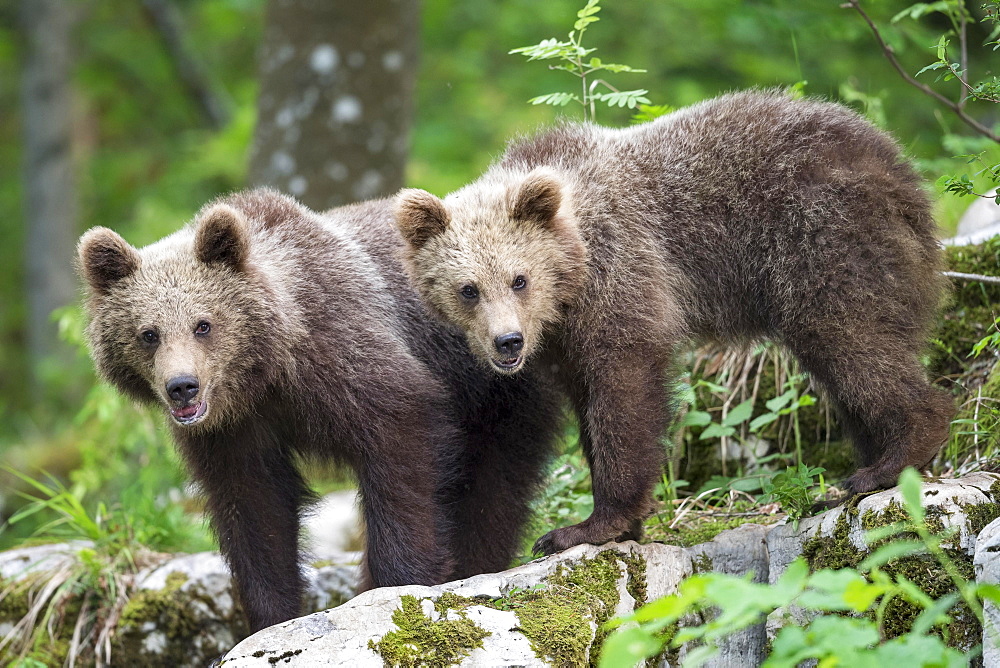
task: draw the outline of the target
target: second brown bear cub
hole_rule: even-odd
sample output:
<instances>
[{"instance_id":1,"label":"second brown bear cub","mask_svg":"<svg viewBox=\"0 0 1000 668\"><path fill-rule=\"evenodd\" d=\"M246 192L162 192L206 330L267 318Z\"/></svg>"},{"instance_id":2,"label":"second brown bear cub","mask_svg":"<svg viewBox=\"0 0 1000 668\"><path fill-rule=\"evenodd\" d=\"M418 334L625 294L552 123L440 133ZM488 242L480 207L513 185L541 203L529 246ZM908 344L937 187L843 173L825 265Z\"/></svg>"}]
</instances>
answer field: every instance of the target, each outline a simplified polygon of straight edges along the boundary
<instances>
[{"instance_id":1,"label":"second brown bear cub","mask_svg":"<svg viewBox=\"0 0 1000 668\"><path fill-rule=\"evenodd\" d=\"M549 553L580 544L639 536L660 468L671 399L668 378L676 349L693 338L742 343L770 338L788 349L826 390L855 446L860 467L845 484L854 493L893 485L903 467L927 465L946 438L953 405L946 395L930 386L918 358L942 291L939 250L929 205L920 180L892 139L843 106L817 101L795 101L780 93L749 92L726 95L627 130L568 124L514 144L479 180L441 200L420 190L404 190L397 200L397 224L408 244L406 263L417 289L436 313L464 329L472 351L501 374L515 373L531 359L557 369L576 409L593 481L594 513L580 524L552 531L539 539L535 549Z\"/></svg>"}]
</instances>

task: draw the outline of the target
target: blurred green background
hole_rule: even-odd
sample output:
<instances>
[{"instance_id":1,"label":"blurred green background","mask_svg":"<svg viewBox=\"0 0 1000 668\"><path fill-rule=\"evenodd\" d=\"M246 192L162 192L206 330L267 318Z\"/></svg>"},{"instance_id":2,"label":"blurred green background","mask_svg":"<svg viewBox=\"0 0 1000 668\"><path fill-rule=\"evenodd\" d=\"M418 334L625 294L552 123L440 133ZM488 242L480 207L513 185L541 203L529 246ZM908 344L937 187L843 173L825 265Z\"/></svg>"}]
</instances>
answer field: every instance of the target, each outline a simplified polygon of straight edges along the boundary
<instances>
[{"instance_id":1,"label":"blurred green background","mask_svg":"<svg viewBox=\"0 0 1000 668\"><path fill-rule=\"evenodd\" d=\"M245 185L258 93L257 55L266 24L265 0L175 0L191 51L229 105L230 121L220 129L209 128L179 80L140 3L120 0L80 0L81 17L74 31L75 62L72 74L73 153L80 209L75 235L94 225L110 226L135 245L144 245L180 227L209 199ZM861 18L835 0L608 0L586 39L603 59L646 69L646 73L612 75L617 86L648 89L653 103L680 107L732 89L801 85L807 94L845 101L896 135L932 183L941 175L969 172L964 160L952 156L997 146L972 134L951 114L905 82L890 67ZM16 1L0 2L0 209L0 441L0 462L33 475L44 468L88 495L148 506L159 515L149 531L171 532L171 495L180 497L183 480L159 417L129 406L96 381L79 338L79 310L67 309L51 322L63 328L66 354L37 360L27 353L26 302L32 287L26 279L22 110L19 94L26 49ZM571 76L507 52L549 37L565 38L582 0L425 0L421 7L420 58L407 184L443 194L474 178L515 134L531 131L563 114L579 118L579 109L528 105L529 97L576 86ZM865 4L910 74L933 61L936 38L949 26L940 15L890 22L910 1L885 0ZM972 23L969 46L981 77L990 58L995 67L1000 56L979 46L987 37L985 24ZM969 200L938 193L939 220L946 237ZM7 515L18 504L14 477L0 477L0 500ZM601 109L596 119L605 125L627 124L629 110ZM204 536L184 534L180 533L162 544L189 547L204 544ZM28 529L0 528L0 548L19 542ZM983 122L997 124L997 110L970 108ZM937 89L955 97L958 83L941 82Z\"/></svg>"}]
</instances>

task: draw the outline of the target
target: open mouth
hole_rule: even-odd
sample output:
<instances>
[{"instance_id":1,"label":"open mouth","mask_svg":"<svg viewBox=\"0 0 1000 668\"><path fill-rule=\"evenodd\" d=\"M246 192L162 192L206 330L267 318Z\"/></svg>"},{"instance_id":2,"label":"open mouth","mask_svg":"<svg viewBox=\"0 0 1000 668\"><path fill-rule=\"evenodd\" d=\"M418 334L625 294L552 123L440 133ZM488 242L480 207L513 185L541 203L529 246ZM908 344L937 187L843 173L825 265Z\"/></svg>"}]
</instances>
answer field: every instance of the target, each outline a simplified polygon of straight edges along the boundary
<instances>
[{"instance_id":1,"label":"open mouth","mask_svg":"<svg viewBox=\"0 0 1000 668\"><path fill-rule=\"evenodd\" d=\"M195 423L201 419L205 414L207 409L207 403L203 400L177 408L171 408L169 412L177 424L186 425L190 425Z\"/></svg>"},{"instance_id":2,"label":"open mouth","mask_svg":"<svg viewBox=\"0 0 1000 668\"><path fill-rule=\"evenodd\" d=\"M523 356L517 356L519 357L500 361L491 358L491 361L494 366L500 370L509 372L515 370L522 364Z\"/></svg>"}]
</instances>

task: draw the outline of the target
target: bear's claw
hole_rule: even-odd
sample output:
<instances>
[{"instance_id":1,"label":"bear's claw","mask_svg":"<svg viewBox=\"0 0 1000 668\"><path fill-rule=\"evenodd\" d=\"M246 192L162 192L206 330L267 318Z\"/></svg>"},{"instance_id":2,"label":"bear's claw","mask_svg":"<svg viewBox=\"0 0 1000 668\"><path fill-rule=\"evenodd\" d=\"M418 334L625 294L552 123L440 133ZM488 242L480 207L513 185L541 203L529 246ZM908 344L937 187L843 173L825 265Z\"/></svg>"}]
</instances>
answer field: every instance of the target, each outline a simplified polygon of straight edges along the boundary
<instances>
[{"instance_id":1,"label":"bear's claw","mask_svg":"<svg viewBox=\"0 0 1000 668\"><path fill-rule=\"evenodd\" d=\"M574 525L553 530L545 534L534 543L532 550L534 554L547 556L568 549L577 545L586 543L599 545L611 542L621 542L631 540L639 540L643 534L643 524L641 519L633 519L621 518L616 521L608 521L600 522L589 519ZM627 527L623 531L622 526Z\"/></svg>"}]
</instances>

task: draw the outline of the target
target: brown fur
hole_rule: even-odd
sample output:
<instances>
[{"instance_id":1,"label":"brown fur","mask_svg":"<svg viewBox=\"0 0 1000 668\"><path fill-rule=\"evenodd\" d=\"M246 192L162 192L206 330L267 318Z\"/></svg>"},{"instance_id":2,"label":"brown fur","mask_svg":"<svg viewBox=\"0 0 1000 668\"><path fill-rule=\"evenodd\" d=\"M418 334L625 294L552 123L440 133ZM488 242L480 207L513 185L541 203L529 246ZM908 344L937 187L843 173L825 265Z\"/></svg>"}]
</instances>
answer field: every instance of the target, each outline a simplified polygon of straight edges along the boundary
<instances>
[{"instance_id":1,"label":"brown fur","mask_svg":"<svg viewBox=\"0 0 1000 668\"><path fill-rule=\"evenodd\" d=\"M233 572L253 631L299 615L302 586L298 545L299 514L312 495L296 467L297 458L315 456L347 463L357 473L367 534L363 587L433 583L506 568L517 550L530 499L541 477L560 419L557 397L535 378L500 378L476 365L458 333L429 319L404 276L398 257L402 241L391 225L391 202L382 200L317 214L272 190L239 193L206 206L191 225L139 251L106 228L90 229L79 242L80 269L88 284L89 337L95 363L101 375L131 397L181 415L170 420L177 446L206 496L211 523ZM195 396L171 395L192 387Z\"/></svg>"},{"instance_id":2,"label":"brown fur","mask_svg":"<svg viewBox=\"0 0 1000 668\"><path fill-rule=\"evenodd\" d=\"M953 405L946 395L930 387L918 358L942 289L936 231L922 183L889 137L843 106L817 101L794 101L779 93L753 92L725 95L640 126L618 130L570 123L514 144L481 179L432 205L448 222L443 230L423 230L418 210L429 194L401 194L396 223L411 242L405 259L414 285L437 313L464 330L475 354L512 374L533 356L558 368L580 419L582 443L592 469L595 511L584 523L547 533L536 546L545 552L637 534L663 457L658 442L668 425L668 377L676 347L694 338L740 343L769 338L786 346L829 393L855 446L861 467L846 483L851 492L864 492L893 484L904 466L926 466L945 439ZM510 331L524 334L519 359L510 359L493 339ZM520 276L528 287L511 289Z\"/></svg>"}]
</instances>

